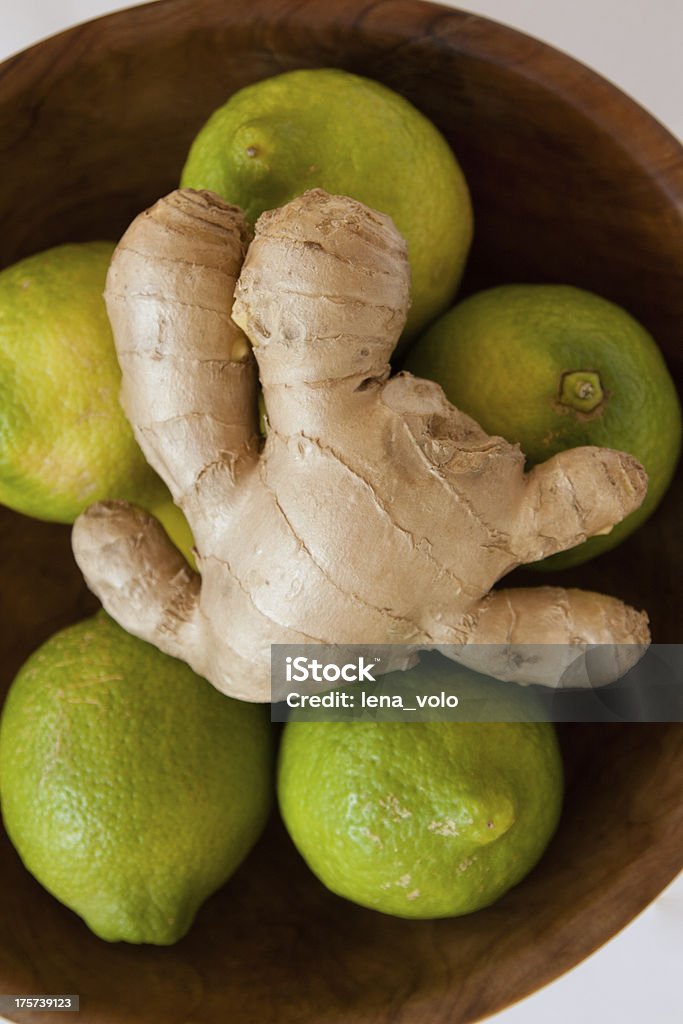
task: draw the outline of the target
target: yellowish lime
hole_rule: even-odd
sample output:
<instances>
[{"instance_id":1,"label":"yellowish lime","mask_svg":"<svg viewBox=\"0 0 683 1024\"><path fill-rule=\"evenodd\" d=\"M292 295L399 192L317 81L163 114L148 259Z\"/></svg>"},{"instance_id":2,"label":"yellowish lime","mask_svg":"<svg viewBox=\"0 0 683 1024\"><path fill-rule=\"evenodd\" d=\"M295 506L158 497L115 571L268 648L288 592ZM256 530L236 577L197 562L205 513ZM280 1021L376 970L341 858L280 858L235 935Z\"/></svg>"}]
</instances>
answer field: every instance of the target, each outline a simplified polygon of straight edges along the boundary
<instances>
[{"instance_id":1,"label":"yellowish lime","mask_svg":"<svg viewBox=\"0 0 683 1024\"><path fill-rule=\"evenodd\" d=\"M180 508L170 499L150 510L161 524L172 542L183 555L190 566L196 571L197 567L193 552L194 544L194 538L189 524Z\"/></svg>"},{"instance_id":2,"label":"yellowish lime","mask_svg":"<svg viewBox=\"0 0 683 1024\"><path fill-rule=\"evenodd\" d=\"M0 733L0 794L6 830L27 868L52 894L83 917L90 928L104 940L164 945L176 942L189 928L200 904L230 876L250 850L265 822L271 798L271 736L266 708L227 699L186 666L123 631L102 612L93 618L56 634L27 661L12 685L3 712Z\"/></svg>"},{"instance_id":3,"label":"yellowish lime","mask_svg":"<svg viewBox=\"0 0 683 1024\"><path fill-rule=\"evenodd\" d=\"M649 475L648 493L642 506L606 535L593 538L570 550L536 564L542 568L574 566L620 543L654 511L671 481L681 447L681 410L676 390L659 348L648 331L622 308L592 293L565 285L510 285L490 289L466 299L434 324L409 352L405 368L441 384L451 402L477 420L488 432L519 443L530 464L540 463L563 449L592 444L628 452L639 459Z\"/></svg>"},{"instance_id":4,"label":"yellowish lime","mask_svg":"<svg viewBox=\"0 0 683 1024\"><path fill-rule=\"evenodd\" d=\"M332 194L346 194L390 216L407 241L412 275L412 304L405 336L414 335L448 306L458 285L472 237L472 213L468 189L461 170L446 140L432 123L403 97L377 82L337 69L291 71L241 89L210 117L194 141L182 174L182 186L211 190L243 208L252 222L265 210L277 208L308 189L319 186Z\"/></svg>"},{"instance_id":5,"label":"yellowish lime","mask_svg":"<svg viewBox=\"0 0 683 1024\"><path fill-rule=\"evenodd\" d=\"M23 260L0 272L0 501L21 513L47 520L70 522L88 505L104 497L129 500L148 507L167 498L166 488L144 459L119 403L120 372L102 294L114 243L96 242L59 246Z\"/></svg>"},{"instance_id":6,"label":"yellowish lime","mask_svg":"<svg viewBox=\"0 0 683 1024\"><path fill-rule=\"evenodd\" d=\"M281 812L290 835L312 871L333 892L366 907L404 918L435 918L465 914L490 904L523 878L538 861L557 825L562 800L562 767L552 724L511 722L489 723L344 721L330 722L292 722L286 726L280 755L278 789Z\"/></svg>"}]
</instances>

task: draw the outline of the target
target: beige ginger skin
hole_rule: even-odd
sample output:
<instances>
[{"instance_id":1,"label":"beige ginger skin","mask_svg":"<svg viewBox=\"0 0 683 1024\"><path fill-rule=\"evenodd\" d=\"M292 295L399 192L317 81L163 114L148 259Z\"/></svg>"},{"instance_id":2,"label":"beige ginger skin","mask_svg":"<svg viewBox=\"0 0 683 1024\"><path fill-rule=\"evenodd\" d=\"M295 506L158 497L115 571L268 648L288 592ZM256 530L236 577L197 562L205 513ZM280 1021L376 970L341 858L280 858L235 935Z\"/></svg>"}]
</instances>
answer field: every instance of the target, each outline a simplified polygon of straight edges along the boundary
<instances>
[{"instance_id":1,"label":"beige ginger skin","mask_svg":"<svg viewBox=\"0 0 683 1024\"><path fill-rule=\"evenodd\" d=\"M401 332L409 303L409 272L405 243L389 219L353 200L314 190L259 218L253 242L241 211L209 193L181 189L135 219L112 258L105 295L123 375L122 402L146 458L166 482L193 529L199 575L192 572L152 516L118 501L95 504L78 519L73 532L74 553L90 587L125 630L186 661L224 693L249 701L269 700L271 643L401 644L413 651L451 644L453 658L504 678L562 684L567 658L552 645L631 644L616 651L605 677L614 678L637 660L649 639L646 616L607 596L552 587L489 591L514 566L561 551L613 526L641 503L648 483L640 463L626 454L590 446L566 451L526 473L520 447L486 434L474 421L449 404L438 385L406 374L390 375L389 359ZM526 669L510 656L510 644L547 644L547 656ZM268 433L263 443L258 430L257 383L260 374L267 409Z\"/></svg>"}]
</instances>

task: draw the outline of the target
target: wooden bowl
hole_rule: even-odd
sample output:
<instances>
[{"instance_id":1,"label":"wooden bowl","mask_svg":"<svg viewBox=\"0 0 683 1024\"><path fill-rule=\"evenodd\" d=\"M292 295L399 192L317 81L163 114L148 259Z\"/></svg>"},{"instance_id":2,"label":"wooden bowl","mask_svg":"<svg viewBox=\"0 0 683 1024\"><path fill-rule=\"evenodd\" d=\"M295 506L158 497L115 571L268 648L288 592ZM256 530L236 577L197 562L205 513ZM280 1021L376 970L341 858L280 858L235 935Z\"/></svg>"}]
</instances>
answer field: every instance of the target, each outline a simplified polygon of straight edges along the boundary
<instances>
[{"instance_id":1,"label":"wooden bowl","mask_svg":"<svg viewBox=\"0 0 683 1024\"><path fill-rule=\"evenodd\" d=\"M2 167L0 258L4 264L58 242L117 236L139 210L176 185L190 140L210 112L238 87L289 68L336 65L376 78L402 93L434 120L454 146L472 187L478 229L465 288L507 281L561 281L585 286L624 304L653 331L679 380L683 371L683 224L683 164L680 146L651 117L597 75L540 43L476 16L412 0L248 0L167 0L92 22L51 38L0 67L0 128ZM679 798L683 750L682 730L670 725L567 726L561 734L569 776L566 807L558 834L538 868L495 906L466 918L412 923L365 911L330 895L309 873L276 821L238 874L203 908L189 936L172 949L103 943L29 876L5 837L0 843L0 991L14 993L80 993L83 1022L370 1024L451 1024L478 1019L522 997L571 967L618 931L656 895L681 867L683 828ZM5 689L23 658L53 631L94 608L70 556L68 529L2 512L1 681ZM679 478L655 518L618 550L561 578L617 594L650 612L656 641L679 642L682 490Z\"/></svg>"}]
</instances>

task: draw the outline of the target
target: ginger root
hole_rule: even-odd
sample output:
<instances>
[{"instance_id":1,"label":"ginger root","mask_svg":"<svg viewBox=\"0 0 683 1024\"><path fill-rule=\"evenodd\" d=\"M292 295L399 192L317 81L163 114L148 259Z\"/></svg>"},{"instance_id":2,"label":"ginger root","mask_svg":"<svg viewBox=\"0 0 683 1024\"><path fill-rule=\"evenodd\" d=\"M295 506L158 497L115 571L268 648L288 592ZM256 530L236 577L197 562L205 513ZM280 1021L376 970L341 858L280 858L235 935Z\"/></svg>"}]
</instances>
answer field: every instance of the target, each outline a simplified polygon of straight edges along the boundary
<instances>
[{"instance_id":1,"label":"ginger root","mask_svg":"<svg viewBox=\"0 0 683 1024\"><path fill-rule=\"evenodd\" d=\"M409 273L405 243L388 218L351 199L314 190L259 218L253 242L241 211L209 193L181 189L135 219L113 257L105 295L123 373L122 401L140 445L192 525L200 576L192 572L151 516L125 503L101 502L87 510L74 525L73 551L90 587L123 628L186 662L226 694L252 701L269 700L271 643L401 644L413 652L449 644L457 660L508 678L558 684L567 670L554 645L632 644L634 664L648 642L647 617L612 598L557 588L489 592L493 584L517 565L561 551L613 526L643 501L647 476L634 457L595 446L569 450L526 473L520 447L486 434L473 420L450 405L438 385L403 373L391 377L389 359L403 326L409 302ZM533 680L499 655L488 661L483 644L547 644L548 656L535 660ZM258 432L257 362L267 410L269 431L263 444Z\"/></svg>"}]
</instances>

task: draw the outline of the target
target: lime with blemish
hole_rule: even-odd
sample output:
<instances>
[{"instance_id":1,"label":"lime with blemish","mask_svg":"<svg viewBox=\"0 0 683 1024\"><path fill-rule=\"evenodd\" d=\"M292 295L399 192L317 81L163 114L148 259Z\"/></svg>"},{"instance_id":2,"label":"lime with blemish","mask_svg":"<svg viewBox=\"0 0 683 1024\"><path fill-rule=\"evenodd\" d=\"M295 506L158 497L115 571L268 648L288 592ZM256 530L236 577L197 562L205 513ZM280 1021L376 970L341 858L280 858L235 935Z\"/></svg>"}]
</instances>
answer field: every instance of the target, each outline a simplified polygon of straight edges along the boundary
<instances>
[{"instance_id":1,"label":"lime with blemish","mask_svg":"<svg viewBox=\"0 0 683 1024\"><path fill-rule=\"evenodd\" d=\"M278 790L281 811L290 836L313 872L333 892L366 907L403 918L434 918L463 915L489 905L518 883L538 861L557 825L562 802L563 770L552 724L517 722L488 723L432 722L293 722L286 726L280 751Z\"/></svg>"},{"instance_id":2,"label":"lime with blemish","mask_svg":"<svg viewBox=\"0 0 683 1024\"><path fill-rule=\"evenodd\" d=\"M479 422L488 432L519 443L531 466L565 449L589 444L630 452L642 463L649 477L648 492L643 504L607 535L591 538L578 546L536 564L540 567L559 568L578 564L613 547L644 522L660 502L672 478L681 447L681 412L678 396L660 350L649 332L622 308L588 291L559 285L509 285L490 289L469 297L437 321L409 352L405 367L413 373L440 382L450 401Z\"/></svg>"}]
</instances>

